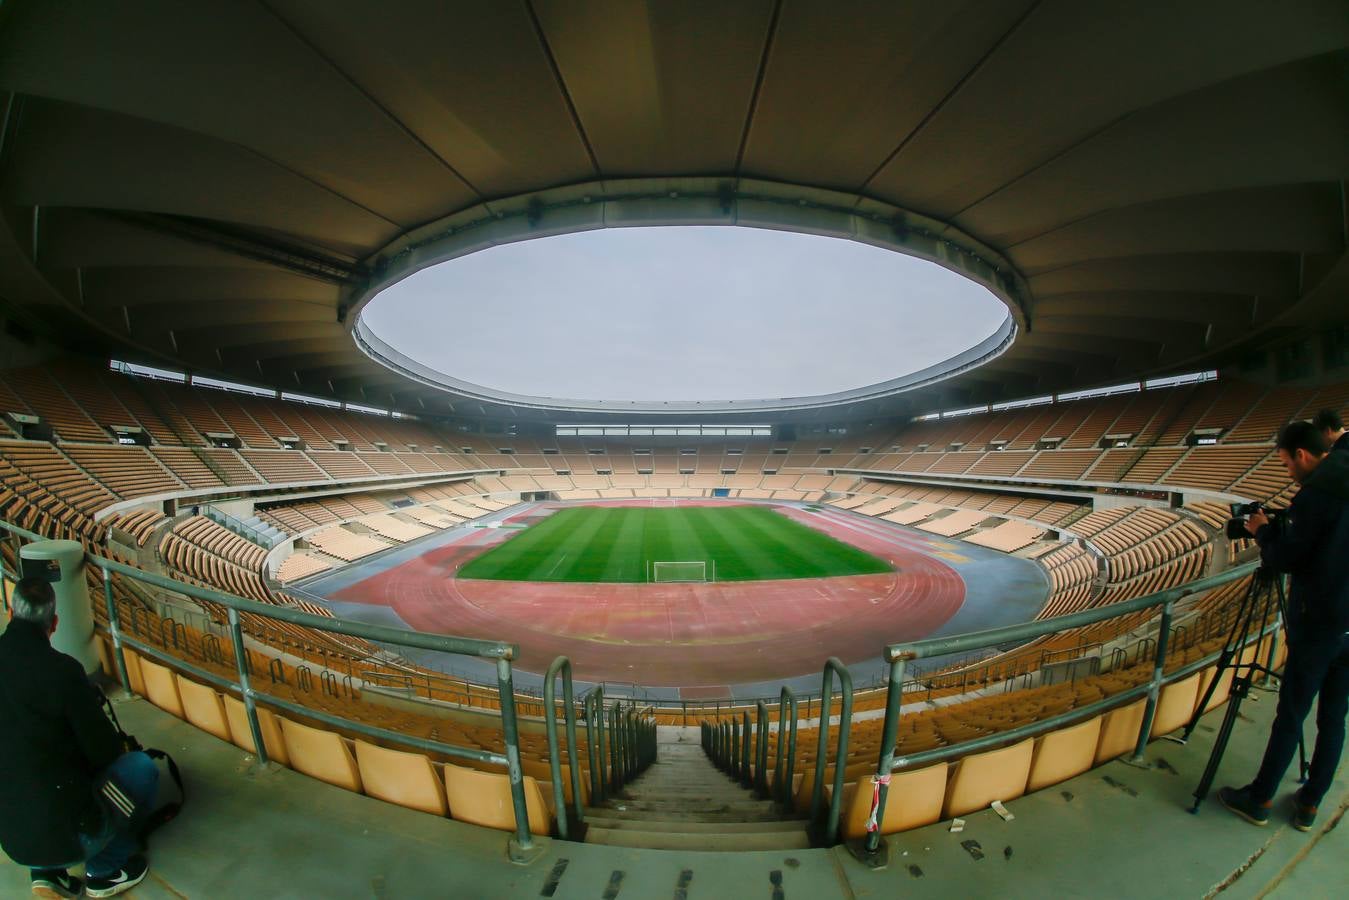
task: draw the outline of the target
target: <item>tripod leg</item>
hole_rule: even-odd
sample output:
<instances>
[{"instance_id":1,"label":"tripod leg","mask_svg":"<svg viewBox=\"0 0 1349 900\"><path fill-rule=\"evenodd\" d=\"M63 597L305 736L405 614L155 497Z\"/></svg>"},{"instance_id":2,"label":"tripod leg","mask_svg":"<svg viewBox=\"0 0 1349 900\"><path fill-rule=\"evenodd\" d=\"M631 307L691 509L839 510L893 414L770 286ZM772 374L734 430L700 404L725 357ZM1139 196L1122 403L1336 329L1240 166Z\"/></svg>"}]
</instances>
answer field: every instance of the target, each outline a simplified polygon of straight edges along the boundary
<instances>
[{"instance_id":1,"label":"tripod leg","mask_svg":"<svg viewBox=\"0 0 1349 900\"><path fill-rule=\"evenodd\" d=\"M1221 654L1213 675L1204 693L1179 739L1179 743L1186 744L1192 735L1216 690L1224 674L1230 666L1234 651L1229 647L1225 647Z\"/></svg>"},{"instance_id":2,"label":"tripod leg","mask_svg":"<svg viewBox=\"0 0 1349 900\"><path fill-rule=\"evenodd\" d=\"M1195 815L1210 791L1239 713L1241 702L1246 696L1250 686L1250 673L1244 676L1234 677L1226 711L1222 723L1216 736L1214 746L1198 786L1193 794L1195 801L1189 812Z\"/></svg>"},{"instance_id":3,"label":"tripod leg","mask_svg":"<svg viewBox=\"0 0 1349 900\"><path fill-rule=\"evenodd\" d=\"M1263 602L1259 602L1260 596L1267 588L1268 582L1258 571L1251 579L1239 604L1226 638L1217 665L1201 700L1197 705L1179 740L1181 744L1186 744L1192 735L1224 675L1229 669L1236 670L1241 664L1234 661L1241 652L1252 629L1256 608L1260 606L1262 621L1269 606L1269 597L1265 596Z\"/></svg>"}]
</instances>

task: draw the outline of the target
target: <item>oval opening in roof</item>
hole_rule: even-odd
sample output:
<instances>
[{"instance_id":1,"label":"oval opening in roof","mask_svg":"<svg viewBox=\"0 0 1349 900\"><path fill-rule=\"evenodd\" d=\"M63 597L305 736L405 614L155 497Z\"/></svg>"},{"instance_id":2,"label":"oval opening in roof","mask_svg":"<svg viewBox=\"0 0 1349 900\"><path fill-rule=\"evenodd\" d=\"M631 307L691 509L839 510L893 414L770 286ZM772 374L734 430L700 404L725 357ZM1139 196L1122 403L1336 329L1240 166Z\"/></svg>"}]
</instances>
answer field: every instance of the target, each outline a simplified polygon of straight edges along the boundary
<instances>
[{"instance_id":1,"label":"oval opening in roof","mask_svg":"<svg viewBox=\"0 0 1349 900\"><path fill-rule=\"evenodd\" d=\"M856 241L786 231L724 226L668 226L601 229L504 244L424 268L381 291L361 312L361 324L389 348L430 371L501 394L540 399L724 402L837 394L887 382L948 361L984 343L1010 321L1007 306L985 286L932 262Z\"/></svg>"}]
</instances>

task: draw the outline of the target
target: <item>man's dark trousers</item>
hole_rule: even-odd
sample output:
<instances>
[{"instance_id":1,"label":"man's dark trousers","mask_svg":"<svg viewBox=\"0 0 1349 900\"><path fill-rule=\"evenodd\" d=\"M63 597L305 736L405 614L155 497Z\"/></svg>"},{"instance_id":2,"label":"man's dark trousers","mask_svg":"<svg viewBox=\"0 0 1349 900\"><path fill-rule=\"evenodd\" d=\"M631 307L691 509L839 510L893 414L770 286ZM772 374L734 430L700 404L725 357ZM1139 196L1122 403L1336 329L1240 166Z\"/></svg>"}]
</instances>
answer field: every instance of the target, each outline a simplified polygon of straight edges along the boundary
<instances>
[{"instance_id":1,"label":"man's dark trousers","mask_svg":"<svg viewBox=\"0 0 1349 900\"><path fill-rule=\"evenodd\" d=\"M1316 806L1331 786L1344 744L1346 714L1349 710L1349 637L1314 635L1291 643L1283 675L1275 721L1260 769L1250 788L1253 799L1262 803L1272 799L1296 752L1304 721L1318 692L1317 737L1307 783L1302 787L1300 803Z\"/></svg>"}]
</instances>

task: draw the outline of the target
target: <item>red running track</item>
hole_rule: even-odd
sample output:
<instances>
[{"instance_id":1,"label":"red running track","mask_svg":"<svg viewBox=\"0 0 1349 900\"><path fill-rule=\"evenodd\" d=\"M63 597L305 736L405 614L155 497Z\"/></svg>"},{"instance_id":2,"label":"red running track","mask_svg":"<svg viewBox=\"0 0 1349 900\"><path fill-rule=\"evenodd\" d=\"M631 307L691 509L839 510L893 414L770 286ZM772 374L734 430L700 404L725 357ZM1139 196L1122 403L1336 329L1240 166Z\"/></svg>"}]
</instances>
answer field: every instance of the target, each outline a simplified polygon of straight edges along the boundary
<instances>
[{"instance_id":1,"label":"red running track","mask_svg":"<svg viewBox=\"0 0 1349 900\"><path fill-rule=\"evenodd\" d=\"M455 542L333 593L332 600L389 606L411 629L519 643L521 668L542 673L557 655L569 656L577 679L687 688L690 697L733 684L775 680L818 672L820 659L836 655L848 664L878 657L886 643L922 638L953 617L965 599L964 583L954 569L923 551L922 544L897 533L886 535L851 530L802 510L781 507L780 512L892 562L896 572L833 578L673 585L545 583L459 579L454 574L461 565L509 535L497 529L474 530Z\"/></svg>"}]
</instances>

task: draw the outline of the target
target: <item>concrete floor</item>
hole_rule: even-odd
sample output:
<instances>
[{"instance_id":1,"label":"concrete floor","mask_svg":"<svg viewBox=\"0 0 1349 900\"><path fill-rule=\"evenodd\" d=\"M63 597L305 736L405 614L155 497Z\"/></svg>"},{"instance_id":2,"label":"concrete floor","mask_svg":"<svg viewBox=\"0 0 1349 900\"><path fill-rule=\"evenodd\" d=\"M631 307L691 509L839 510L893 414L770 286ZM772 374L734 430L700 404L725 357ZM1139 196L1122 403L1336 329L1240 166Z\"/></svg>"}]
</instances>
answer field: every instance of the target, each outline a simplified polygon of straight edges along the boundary
<instances>
[{"instance_id":1,"label":"concrete floor","mask_svg":"<svg viewBox=\"0 0 1349 900\"><path fill-rule=\"evenodd\" d=\"M1349 798L1349 784L1342 778L1325 804L1316 830L1305 835L1290 828L1282 804L1268 827L1256 828L1237 820L1211 799L1196 817L1186 812L1219 720L1210 714L1188 747L1162 741L1149 747L1150 770L1114 762L1072 781L1007 804L1017 818L1005 823L990 811L968 816L964 834L952 835L943 824L891 837L891 865L884 871L866 871L844 849L741 853L646 851L544 841L545 853L529 867L513 866L505 860L505 835L410 811L333 788L287 770L257 772L241 752L133 698L119 704L122 722L148 744L171 751L183 767L190 791L186 812L153 838L151 878L129 896L147 898L494 898L736 898L997 897L1204 898L1225 887L1223 897L1317 898L1342 896L1349 871L1349 829L1335 828ZM1245 706L1217 783L1243 783L1254 770L1273 710L1273 694L1259 694ZM0 865L0 898L27 894L27 870ZM961 845L972 840L980 844L981 860Z\"/></svg>"}]
</instances>

